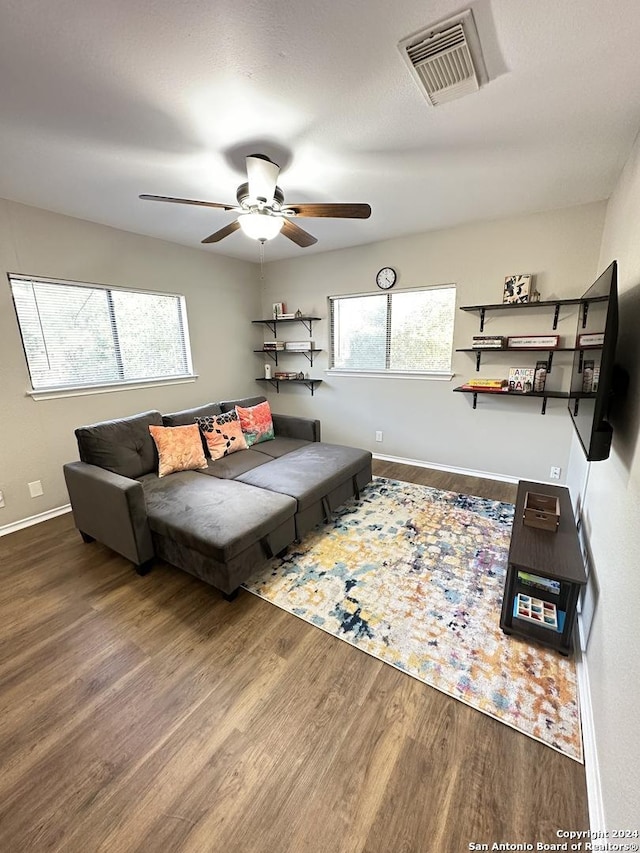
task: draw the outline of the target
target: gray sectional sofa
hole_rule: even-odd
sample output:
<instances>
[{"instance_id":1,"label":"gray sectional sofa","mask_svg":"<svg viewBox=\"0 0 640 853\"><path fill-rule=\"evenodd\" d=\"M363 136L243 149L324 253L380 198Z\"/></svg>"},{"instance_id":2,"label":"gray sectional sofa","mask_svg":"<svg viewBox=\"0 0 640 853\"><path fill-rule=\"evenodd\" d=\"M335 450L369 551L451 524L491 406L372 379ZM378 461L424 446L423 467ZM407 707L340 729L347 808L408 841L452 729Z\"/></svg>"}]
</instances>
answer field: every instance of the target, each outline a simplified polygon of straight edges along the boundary
<instances>
[{"instance_id":1,"label":"gray sectional sofa","mask_svg":"<svg viewBox=\"0 0 640 853\"><path fill-rule=\"evenodd\" d=\"M85 541L97 540L131 560L141 575L147 572L156 556L215 586L229 599L234 597L240 584L271 558L327 518L334 509L372 480L372 453L360 449L320 442L320 421L273 413L275 438L214 461L209 458L206 469L178 472L159 478L156 448L149 431L149 425L179 426L194 423L196 417L205 417L264 402L264 396L214 403L162 416L157 410L76 429L80 460L63 466L75 522Z\"/></svg>"}]
</instances>

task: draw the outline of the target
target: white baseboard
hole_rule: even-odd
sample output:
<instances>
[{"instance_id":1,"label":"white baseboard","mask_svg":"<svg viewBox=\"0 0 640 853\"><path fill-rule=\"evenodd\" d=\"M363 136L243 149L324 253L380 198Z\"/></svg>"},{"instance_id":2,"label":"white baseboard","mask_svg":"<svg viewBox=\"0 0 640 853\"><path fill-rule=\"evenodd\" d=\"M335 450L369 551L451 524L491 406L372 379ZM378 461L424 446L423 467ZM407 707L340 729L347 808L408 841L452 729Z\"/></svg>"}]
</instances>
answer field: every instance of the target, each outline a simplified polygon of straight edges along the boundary
<instances>
[{"instance_id":1,"label":"white baseboard","mask_svg":"<svg viewBox=\"0 0 640 853\"><path fill-rule=\"evenodd\" d=\"M477 477L515 484L518 484L520 478L489 472L467 469L419 460L373 453L373 458L381 461L385 461L433 469L468 476Z\"/></svg>"},{"instance_id":2,"label":"white baseboard","mask_svg":"<svg viewBox=\"0 0 640 853\"><path fill-rule=\"evenodd\" d=\"M575 655L583 739L584 759L589 816L589 824L592 832L601 832L606 828L597 748L586 653L580 650L579 644L575 643Z\"/></svg>"},{"instance_id":3,"label":"white baseboard","mask_svg":"<svg viewBox=\"0 0 640 853\"><path fill-rule=\"evenodd\" d=\"M0 537L4 536L22 529L35 525L71 511L70 503L65 505L52 509L0 527Z\"/></svg>"}]
</instances>

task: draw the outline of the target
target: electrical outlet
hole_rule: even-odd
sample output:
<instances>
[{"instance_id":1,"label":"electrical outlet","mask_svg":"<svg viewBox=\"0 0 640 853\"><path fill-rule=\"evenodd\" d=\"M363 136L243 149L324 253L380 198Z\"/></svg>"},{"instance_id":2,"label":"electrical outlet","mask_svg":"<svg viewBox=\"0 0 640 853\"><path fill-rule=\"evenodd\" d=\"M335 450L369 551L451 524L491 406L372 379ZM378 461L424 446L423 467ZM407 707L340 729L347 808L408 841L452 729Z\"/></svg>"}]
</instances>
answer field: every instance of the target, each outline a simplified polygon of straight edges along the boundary
<instances>
[{"instance_id":1,"label":"electrical outlet","mask_svg":"<svg viewBox=\"0 0 640 853\"><path fill-rule=\"evenodd\" d=\"M381 431L376 431L375 436L376 443L377 442L382 442L383 440L383 432Z\"/></svg>"},{"instance_id":2,"label":"electrical outlet","mask_svg":"<svg viewBox=\"0 0 640 853\"><path fill-rule=\"evenodd\" d=\"M1 508L5 506L4 495L2 491L0 491L0 508Z\"/></svg>"},{"instance_id":3,"label":"electrical outlet","mask_svg":"<svg viewBox=\"0 0 640 853\"><path fill-rule=\"evenodd\" d=\"M42 484L40 480L36 480L28 484L30 495L33 498L43 495L43 491Z\"/></svg>"},{"instance_id":4,"label":"electrical outlet","mask_svg":"<svg viewBox=\"0 0 640 853\"><path fill-rule=\"evenodd\" d=\"M559 480L561 475L561 468L559 467L552 466L551 469L550 474L550 478L552 479Z\"/></svg>"}]
</instances>

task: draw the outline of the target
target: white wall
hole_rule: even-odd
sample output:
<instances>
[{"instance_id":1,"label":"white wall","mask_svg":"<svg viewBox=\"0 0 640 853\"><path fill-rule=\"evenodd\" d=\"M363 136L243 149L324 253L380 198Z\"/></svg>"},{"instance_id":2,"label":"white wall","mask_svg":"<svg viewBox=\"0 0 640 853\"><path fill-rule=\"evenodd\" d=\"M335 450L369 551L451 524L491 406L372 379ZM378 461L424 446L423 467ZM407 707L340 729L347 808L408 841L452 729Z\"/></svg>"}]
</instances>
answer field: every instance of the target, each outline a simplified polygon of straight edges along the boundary
<instances>
[{"instance_id":1,"label":"white wall","mask_svg":"<svg viewBox=\"0 0 640 853\"><path fill-rule=\"evenodd\" d=\"M618 361L630 374L630 385L626 401L612 417L614 430L611 457L604 462L590 463L584 489L584 471L578 464L572 484L574 494L580 493L585 532L591 557L596 602L587 652L587 657L605 820L608 829L637 829L640 810L640 459L638 444L640 425L639 400L640 326L640 141L635 146L607 208L598 271L604 270L614 258L618 260L620 319Z\"/></svg>"},{"instance_id":2,"label":"white wall","mask_svg":"<svg viewBox=\"0 0 640 853\"><path fill-rule=\"evenodd\" d=\"M62 463L78 458L73 429L80 425L151 409L168 411L223 398L255 393L252 327L248 321L260 311L256 265L119 231L111 228L0 200L0 431L0 488L4 493L6 506L0 509L0 527L68 503L62 472ZM35 402L26 392L31 388L6 272L181 293L186 296L194 369L200 378L192 383ZM41 479L45 495L30 499L27 482Z\"/></svg>"},{"instance_id":3,"label":"white wall","mask_svg":"<svg viewBox=\"0 0 640 853\"><path fill-rule=\"evenodd\" d=\"M532 272L543 299L579 296L594 279L605 211L605 202L522 217L474 224L359 247L267 264L263 289L263 312L270 317L272 302L284 301L288 311L298 310L326 318L314 328L314 341L325 350L311 372L324 381L313 398L300 387L283 388L280 394L269 393L274 410L320 417L324 440L355 444L382 454L512 477L548 480L551 466L567 467L572 428L565 401L549 401L546 416L540 416L541 401L479 397L477 411L471 409L471 396L451 392L475 373L475 360L470 354L456 353L453 364L454 381L341 377L325 374L328 341L327 296L375 291L375 274L380 267L391 264L400 273L396 289L454 282L457 286L457 305L501 302L505 275ZM525 312L493 312L484 327L487 334L551 334L553 312L547 309ZM480 376L506 377L509 367L535 365L536 353L494 354L484 354ZM478 315L456 310L454 347L468 347L479 328ZM548 388L555 388L568 378L572 354L556 354ZM577 322L576 311L563 308L559 330L563 340L574 344ZM284 327L281 336L292 339L307 335L301 327ZM287 356L286 364L309 370L302 357ZM383 430L384 442L375 443L374 431ZM256 332L256 346L261 342L260 332Z\"/></svg>"}]
</instances>

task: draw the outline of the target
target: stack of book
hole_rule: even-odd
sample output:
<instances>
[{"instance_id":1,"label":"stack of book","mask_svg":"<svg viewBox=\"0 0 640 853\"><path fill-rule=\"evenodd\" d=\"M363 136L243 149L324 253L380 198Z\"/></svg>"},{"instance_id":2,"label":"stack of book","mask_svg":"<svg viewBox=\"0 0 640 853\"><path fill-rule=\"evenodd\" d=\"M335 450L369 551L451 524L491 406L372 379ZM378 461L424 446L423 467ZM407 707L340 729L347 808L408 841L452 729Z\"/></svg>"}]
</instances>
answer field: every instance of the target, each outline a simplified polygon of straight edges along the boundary
<instances>
[{"instance_id":1,"label":"stack of book","mask_svg":"<svg viewBox=\"0 0 640 853\"><path fill-rule=\"evenodd\" d=\"M285 344L285 349L291 350L293 352L305 352L309 350L314 348L313 341L287 341Z\"/></svg>"},{"instance_id":2,"label":"stack of book","mask_svg":"<svg viewBox=\"0 0 640 853\"><path fill-rule=\"evenodd\" d=\"M487 392L506 392L509 390L507 381L503 379L486 379L475 378L471 379L461 387L465 390L471 390Z\"/></svg>"},{"instance_id":3,"label":"stack of book","mask_svg":"<svg viewBox=\"0 0 640 853\"><path fill-rule=\"evenodd\" d=\"M285 346L286 350L292 351L296 351L300 352L307 351L314 349L314 342L310 340L304 341L286 341Z\"/></svg>"},{"instance_id":4,"label":"stack of book","mask_svg":"<svg viewBox=\"0 0 640 853\"><path fill-rule=\"evenodd\" d=\"M276 371L273 378L280 380L293 380L299 378L298 373L291 371Z\"/></svg>"},{"instance_id":5,"label":"stack of book","mask_svg":"<svg viewBox=\"0 0 640 853\"><path fill-rule=\"evenodd\" d=\"M281 341L265 341L263 344L263 349L271 351L285 351L285 343Z\"/></svg>"},{"instance_id":6,"label":"stack of book","mask_svg":"<svg viewBox=\"0 0 640 853\"><path fill-rule=\"evenodd\" d=\"M472 344L472 348L477 349L504 349L506 346L506 339L502 336L473 336Z\"/></svg>"}]
</instances>

